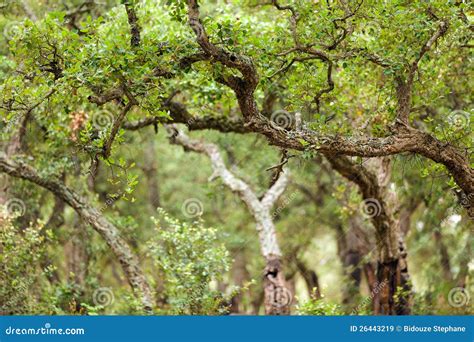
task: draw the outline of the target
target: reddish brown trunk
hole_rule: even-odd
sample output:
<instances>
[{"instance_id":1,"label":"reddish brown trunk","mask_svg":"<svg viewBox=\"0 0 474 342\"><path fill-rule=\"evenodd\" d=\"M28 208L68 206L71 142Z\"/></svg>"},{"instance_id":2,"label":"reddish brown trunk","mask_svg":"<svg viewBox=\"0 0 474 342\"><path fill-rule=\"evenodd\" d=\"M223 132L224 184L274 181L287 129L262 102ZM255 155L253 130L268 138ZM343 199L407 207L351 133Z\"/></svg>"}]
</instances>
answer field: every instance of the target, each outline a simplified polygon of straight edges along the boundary
<instances>
[{"instance_id":1,"label":"reddish brown trunk","mask_svg":"<svg viewBox=\"0 0 474 342\"><path fill-rule=\"evenodd\" d=\"M387 315L409 315L411 311L410 308L410 297L411 288L406 261L406 254L401 252L398 259L383 262L379 261L377 268L377 275L378 285L380 289L379 294L379 301L378 310L373 312L376 314Z\"/></svg>"}]
</instances>

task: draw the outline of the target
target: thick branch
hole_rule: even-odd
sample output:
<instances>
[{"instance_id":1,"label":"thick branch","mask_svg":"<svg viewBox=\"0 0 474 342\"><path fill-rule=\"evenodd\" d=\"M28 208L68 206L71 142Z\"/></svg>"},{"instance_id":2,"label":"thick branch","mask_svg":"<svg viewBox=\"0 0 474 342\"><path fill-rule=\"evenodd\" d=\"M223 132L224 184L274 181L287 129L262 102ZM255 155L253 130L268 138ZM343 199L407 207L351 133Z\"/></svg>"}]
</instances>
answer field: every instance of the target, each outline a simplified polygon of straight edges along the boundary
<instances>
[{"instance_id":1,"label":"thick branch","mask_svg":"<svg viewBox=\"0 0 474 342\"><path fill-rule=\"evenodd\" d=\"M188 10L188 16L189 24L195 33L197 42L205 53L204 55L199 55L202 57L207 57L213 63L218 62L228 67L237 69L242 73L244 80L239 80L243 83L232 82L232 88L236 91L243 90L239 88L244 88L248 91L253 92L258 82L258 78L256 70L250 58L233 53L231 53L211 43L204 27L199 18L200 15L197 0L187 0Z\"/></svg>"},{"instance_id":2,"label":"thick branch","mask_svg":"<svg viewBox=\"0 0 474 342\"><path fill-rule=\"evenodd\" d=\"M40 176L36 170L30 166L20 161L16 162L8 158L5 154L0 152L0 171L8 174L13 177L24 179L40 186L50 191L74 209L84 222L88 222L101 236L111 249L121 264L128 281L135 293L141 300L143 307L146 311L152 311L153 301L151 291L146 279L140 268L136 257L125 240L120 237L118 229L112 224L96 209L90 205L81 197L63 183L57 180Z\"/></svg>"},{"instance_id":3,"label":"thick branch","mask_svg":"<svg viewBox=\"0 0 474 342\"><path fill-rule=\"evenodd\" d=\"M128 130L137 130L144 127L152 125L163 124L181 123L186 125L189 130L194 130L213 129L225 133L229 132L240 133L250 133L251 131L246 127L241 119L236 117L210 116L193 116L186 108L183 104L173 101L169 101L164 103L161 109L169 112L171 119L164 117L149 117L133 122L125 122L122 127Z\"/></svg>"}]
</instances>

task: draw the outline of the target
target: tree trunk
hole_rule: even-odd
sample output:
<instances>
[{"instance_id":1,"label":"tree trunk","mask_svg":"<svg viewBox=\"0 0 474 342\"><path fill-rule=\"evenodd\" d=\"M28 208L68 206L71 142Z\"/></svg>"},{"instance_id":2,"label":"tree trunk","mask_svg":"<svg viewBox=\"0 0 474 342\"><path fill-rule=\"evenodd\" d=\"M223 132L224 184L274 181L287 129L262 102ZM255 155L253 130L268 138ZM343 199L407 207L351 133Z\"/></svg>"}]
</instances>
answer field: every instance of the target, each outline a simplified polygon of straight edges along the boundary
<instances>
[{"instance_id":1,"label":"tree trunk","mask_svg":"<svg viewBox=\"0 0 474 342\"><path fill-rule=\"evenodd\" d=\"M319 282L319 279L316 272L308 268L306 264L295 255L294 260L297 268L299 272L305 281L309 296L314 299L321 299L321 294Z\"/></svg>"},{"instance_id":2,"label":"tree trunk","mask_svg":"<svg viewBox=\"0 0 474 342\"><path fill-rule=\"evenodd\" d=\"M406 260L407 254L400 228L400 222L393 217L394 208L398 208L398 203L395 192L390 191L389 186L391 171L390 158L369 159L364 165L355 164L350 158L339 156L326 156L332 167L345 177L358 185L363 199L362 208L365 215L370 218L376 233L376 245L378 253L377 279L381 288L380 299L380 311L375 311L376 314L391 315L410 313L411 297L411 287ZM395 294L399 300L395 303Z\"/></svg>"},{"instance_id":3,"label":"tree trunk","mask_svg":"<svg viewBox=\"0 0 474 342\"><path fill-rule=\"evenodd\" d=\"M375 268L373 264L369 262L364 265L364 272L366 279L370 295L371 295L372 299L372 308L374 313L379 313L380 311L380 292L377 287L379 283L378 284Z\"/></svg>"},{"instance_id":4,"label":"tree trunk","mask_svg":"<svg viewBox=\"0 0 474 342\"><path fill-rule=\"evenodd\" d=\"M387 315L406 315L410 314L411 298L411 284L408 272L407 257L406 249L403 241L398 234L394 221L388 225L384 225L389 231L388 233L378 232L377 236L377 240L379 256L377 267L377 278L379 286L381 286L380 297L380 312L375 312L376 314ZM395 297L399 299L395 302Z\"/></svg>"},{"instance_id":5,"label":"tree trunk","mask_svg":"<svg viewBox=\"0 0 474 342\"><path fill-rule=\"evenodd\" d=\"M264 270L264 298L265 314L270 315L290 315L290 308L293 297L286 284L282 270L281 261L278 257L271 256L266 259L266 266Z\"/></svg>"}]
</instances>

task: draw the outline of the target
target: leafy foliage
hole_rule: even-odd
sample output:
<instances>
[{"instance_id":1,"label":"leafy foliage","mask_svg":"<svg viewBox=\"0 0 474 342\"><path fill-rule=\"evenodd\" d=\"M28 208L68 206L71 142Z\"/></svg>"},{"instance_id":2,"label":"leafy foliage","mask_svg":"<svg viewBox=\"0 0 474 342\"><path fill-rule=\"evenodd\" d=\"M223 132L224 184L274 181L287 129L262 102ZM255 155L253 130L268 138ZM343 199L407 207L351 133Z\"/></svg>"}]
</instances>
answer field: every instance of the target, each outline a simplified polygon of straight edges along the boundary
<instances>
[{"instance_id":1,"label":"leafy foliage","mask_svg":"<svg viewBox=\"0 0 474 342\"><path fill-rule=\"evenodd\" d=\"M225 313L226 311L224 294L210 288L211 281L222 280L223 273L229 270L229 254L223 245L219 245L216 228L204 228L201 222L190 223L182 222L172 218L160 209L162 223L156 219L157 231L157 236L149 243L150 253L165 277L165 294L168 298L173 314L193 314L197 315Z\"/></svg>"}]
</instances>

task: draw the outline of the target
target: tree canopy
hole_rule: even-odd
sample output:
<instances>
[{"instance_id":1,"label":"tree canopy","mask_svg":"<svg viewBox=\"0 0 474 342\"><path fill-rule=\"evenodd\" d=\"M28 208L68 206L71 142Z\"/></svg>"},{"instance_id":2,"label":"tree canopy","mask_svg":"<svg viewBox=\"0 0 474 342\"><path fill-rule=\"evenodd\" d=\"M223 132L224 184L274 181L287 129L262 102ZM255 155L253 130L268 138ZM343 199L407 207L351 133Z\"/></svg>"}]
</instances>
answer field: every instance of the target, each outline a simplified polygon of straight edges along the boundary
<instances>
[{"instance_id":1,"label":"tree canopy","mask_svg":"<svg viewBox=\"0 0 474 342\"><path fill-rule=\"evenodd\" d=\"M0 53L0 212L1 313L83 314L110 313L201 314L469 314L472 285L472 232L474 215L472 26L473 8L466 1L346 0L303 1L297 0L258 0L206 1L188 0L56 1L0 0Z\"/></svg>"}]
</instances>

